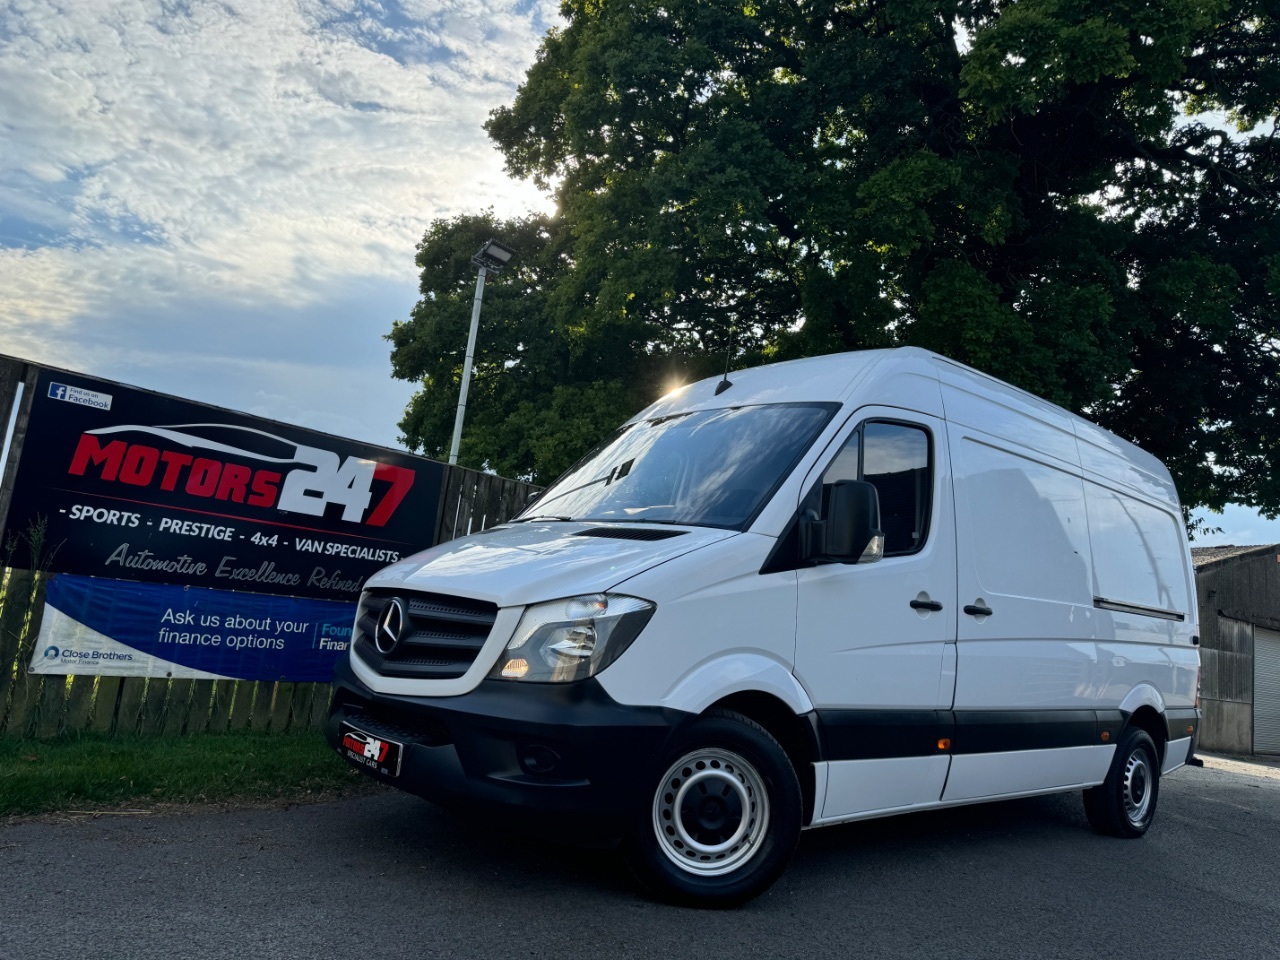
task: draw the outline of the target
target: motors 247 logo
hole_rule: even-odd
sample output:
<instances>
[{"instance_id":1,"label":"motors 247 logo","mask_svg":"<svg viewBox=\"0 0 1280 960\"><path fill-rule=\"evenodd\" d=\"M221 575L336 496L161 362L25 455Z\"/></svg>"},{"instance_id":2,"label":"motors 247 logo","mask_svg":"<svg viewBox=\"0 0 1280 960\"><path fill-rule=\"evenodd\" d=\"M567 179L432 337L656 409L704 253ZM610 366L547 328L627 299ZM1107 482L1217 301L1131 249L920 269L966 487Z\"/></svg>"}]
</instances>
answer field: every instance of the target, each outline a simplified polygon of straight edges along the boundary
<instances>
[{"instance_id":1,"label":"motors 247 logo","mask_svg":"<svg viewBox=\"0 0 1280 960\"><path fill-rule=\"evenodd\" d=\"M389 743L373 737L351 731L344 732L342 743L348 753L348 758L370 765L379 765L386 761L389 750Z\"/></svg>"},{"instance_id":2,"label":"motors 247 logo","mask_svg":"<svg viewBox=\"0 0 1280 960\"><path fill-rule=\"evenodd\" d=\"M153 426L130 424L88 430L80 435L67 472L137 488L184 493L192 497L323 517L329 504L341 505L341 520L370 527L384 527L414 484L415 472L409 468L353 456L342 459L333 451L299 444L254 428L222 424L185 424Z\"/></svg>"}]
</instances>

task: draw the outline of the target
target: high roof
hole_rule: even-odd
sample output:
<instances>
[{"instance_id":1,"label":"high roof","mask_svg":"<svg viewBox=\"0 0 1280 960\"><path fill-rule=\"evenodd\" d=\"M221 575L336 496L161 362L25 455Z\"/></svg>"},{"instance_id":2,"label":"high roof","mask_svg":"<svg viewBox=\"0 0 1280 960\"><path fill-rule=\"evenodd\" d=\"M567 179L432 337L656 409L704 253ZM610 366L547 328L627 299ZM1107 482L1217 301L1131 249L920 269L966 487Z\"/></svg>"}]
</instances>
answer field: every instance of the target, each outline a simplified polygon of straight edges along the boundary
<instances>
[{"instance_id":1,"label":"high roof","mask_svg":"<svg viewBox=\"0 0 1280 960\"><path fill-rule=\"evenodd\" d=\"M780 402L842 402L849 394L854 384L873 366L882 365L891 370L913 367L933 374L928 365L932 355L918 348L900 348L896 350L871 350L812 357L730 371L728 376L731 386L719 394L715 392L722 378L711 377L672 391L635 416L633 420L653 419L678 412Z\"/></svg>"},{"instance_id":2,"label":"high roof","mask_svg":"<svg viewBox=\"0 0 1280 960\"><path fill-rule=\"evenodd\" d=\"M701 410L784 402L846 402L857 392L864 402L908 408L963 423L963 413L956 419L944 402L944 392L950 388L978 399L1038 420L1071 437L1067 460L1091 472L1175 505L1177 498L1169 471L1156 457L1097 425L1028 392L938 354L914 346L826 355L729 371L729 386L722 389L722 377L712 377L675 389L632 418L633 422ZM977 422L968 424L984 430L987 413L979 412Z\"/></svg>"}]
</instances>

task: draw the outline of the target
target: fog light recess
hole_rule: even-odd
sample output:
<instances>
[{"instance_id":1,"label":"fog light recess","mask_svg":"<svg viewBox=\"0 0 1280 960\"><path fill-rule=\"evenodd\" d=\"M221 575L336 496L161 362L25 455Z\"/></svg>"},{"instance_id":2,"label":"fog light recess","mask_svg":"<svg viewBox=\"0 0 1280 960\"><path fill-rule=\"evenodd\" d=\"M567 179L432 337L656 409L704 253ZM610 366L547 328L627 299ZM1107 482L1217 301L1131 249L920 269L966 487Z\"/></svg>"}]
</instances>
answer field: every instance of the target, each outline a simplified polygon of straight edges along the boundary
<instances>
[{"instance_id":1,"label":"fog light recess","mask_svg":"<svg viewBox=\"0 0 1280 960\"><path fill-rule=\"evenodd\" d=\"M561 757L555 750L544 745L528 744L520 747L518 753L520 765L526 773L541 775L546 775L554 772L561 763Z\"/></svg>"}]
</instances>

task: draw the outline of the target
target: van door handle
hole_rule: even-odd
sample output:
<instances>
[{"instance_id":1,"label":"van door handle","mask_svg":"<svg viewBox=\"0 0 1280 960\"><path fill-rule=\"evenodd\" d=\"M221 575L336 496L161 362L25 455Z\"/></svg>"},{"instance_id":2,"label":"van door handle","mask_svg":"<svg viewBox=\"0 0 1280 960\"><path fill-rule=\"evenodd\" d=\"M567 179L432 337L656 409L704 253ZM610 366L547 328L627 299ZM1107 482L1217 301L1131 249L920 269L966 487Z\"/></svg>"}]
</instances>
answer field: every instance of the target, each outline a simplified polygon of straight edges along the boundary
<instances>
[{"instance_id":1,"label":"van door handle","mask_svg":"<svg viewBox=\"0 0 1280 960\"><path fill-rule=\"evenodd\" d=\"M991 616L993 612L990 608L984 605L972 604L964 605L963 613L973 616Z\"/></svg>"},{"instance_id":2,"label":"van door handle","mask_svg":"<svg viewBox=\"0 0 1280 960\"><path fill-rule=\"evenodd\" d=\"M919 610L925 610L937 612L943 610L943 603L932 600L928 600L912 599L909 604L912 609Z\"/></svg>"}]
</instances>

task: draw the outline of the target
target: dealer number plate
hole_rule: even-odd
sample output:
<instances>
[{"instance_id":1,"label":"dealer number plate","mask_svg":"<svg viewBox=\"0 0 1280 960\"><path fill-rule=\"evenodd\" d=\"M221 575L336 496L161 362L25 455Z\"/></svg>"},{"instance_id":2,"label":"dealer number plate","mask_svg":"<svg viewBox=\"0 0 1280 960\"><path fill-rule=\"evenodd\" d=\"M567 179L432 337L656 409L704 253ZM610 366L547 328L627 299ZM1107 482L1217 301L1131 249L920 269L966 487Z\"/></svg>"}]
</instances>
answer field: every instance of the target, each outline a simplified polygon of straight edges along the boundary
<instances>
[{"instance_id":1,"label":"dealer number plate","mask_svg":"<svg viewBox=\"0 0 1280 960\"><path fill-rule=\"evenodd\" d=\"M359 729L350 723L344 722L341 726L341 748L344 755L351 762L383 776L394 777L399 775L404 748L402 743L379 737Z\"/></svg>"}]
</instances>

